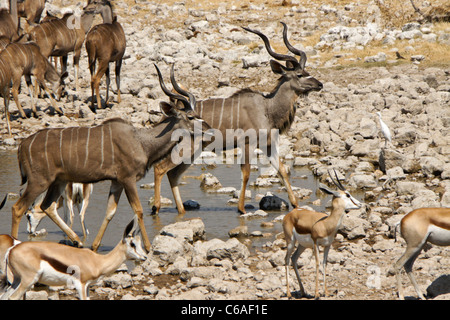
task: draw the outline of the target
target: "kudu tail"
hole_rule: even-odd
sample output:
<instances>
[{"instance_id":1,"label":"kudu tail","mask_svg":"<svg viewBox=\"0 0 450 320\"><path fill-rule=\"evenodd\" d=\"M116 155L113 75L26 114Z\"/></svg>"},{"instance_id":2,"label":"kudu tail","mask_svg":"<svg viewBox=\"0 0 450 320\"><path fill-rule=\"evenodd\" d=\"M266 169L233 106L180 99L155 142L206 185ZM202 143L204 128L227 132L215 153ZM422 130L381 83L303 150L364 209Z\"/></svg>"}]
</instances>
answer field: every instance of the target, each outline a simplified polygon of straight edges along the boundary
<instances>
[{"instance_id":1,"label":"kudu tail","mask_svg":"<svg viewBox=\"0 0 450 320\"><path fill-rule=\"evenodd\" d=\"M89 71L90 69L91 71L91 73L93 73L95 69L96 53L96 48L95 46L90 39L86 39L86 41L85 45L88 56Z\"/></svg>"}]
</instances>

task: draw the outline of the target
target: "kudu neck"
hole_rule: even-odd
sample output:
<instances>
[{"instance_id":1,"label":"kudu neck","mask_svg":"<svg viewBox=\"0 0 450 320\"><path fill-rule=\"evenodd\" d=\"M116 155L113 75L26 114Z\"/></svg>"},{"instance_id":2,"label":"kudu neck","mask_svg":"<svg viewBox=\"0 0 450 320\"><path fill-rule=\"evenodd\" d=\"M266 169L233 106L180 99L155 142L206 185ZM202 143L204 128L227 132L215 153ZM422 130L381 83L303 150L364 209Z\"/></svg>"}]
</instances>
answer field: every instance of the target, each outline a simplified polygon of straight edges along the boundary
<instances>
[{"instance_id":1,"label":"kudu neck","mask_svg":"<svg viewBox=\"0 0 450 320\"><path fill-rule=\"evenodd\" d=\"M10 13L12 17L15 26L15 30L18 30L19 25L19 21L17 4L17 0L11 0L9 1L10 5Z\"/></svg>"},{"instance_id":2,"label":"kudu neck","mask_svg":"<svg viewBox=\"0 0 450 320\"><path fill-rule=\"evenodd\" d=\"M294 119L295 111L294 104L299 95L291 88L290 82L286 79L282 77L273 91L269 94L264 96L267 102L266 107L267 108L266 113L271 121L272 127L273 128L279 129L282 133L289 128Z\"/></svg>"},{"instance_id":3,"label":"kudu neck","mask_svg":"<svg viewBox=\"0 0 450 320\"><path fill-rule=\"evenodd\" d=\"M81 16L81 26L86 34L87 34L91 27L93 23L95 17L95 13L89 12L84 12Z\"/></svg>"}]
</instances>

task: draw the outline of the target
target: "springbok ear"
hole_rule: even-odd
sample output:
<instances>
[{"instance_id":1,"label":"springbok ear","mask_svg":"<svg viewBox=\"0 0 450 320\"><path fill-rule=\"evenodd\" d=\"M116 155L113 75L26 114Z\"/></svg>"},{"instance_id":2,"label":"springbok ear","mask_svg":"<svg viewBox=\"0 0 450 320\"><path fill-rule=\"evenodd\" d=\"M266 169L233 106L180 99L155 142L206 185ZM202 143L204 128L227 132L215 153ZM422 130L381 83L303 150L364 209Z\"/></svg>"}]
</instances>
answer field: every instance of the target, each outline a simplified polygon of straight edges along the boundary
<instances>
[{"instance_id":1,"label":"springbok ear","mask_svg":"<svg viewBox=\"0 0 450 320\"><path fill-rule=\"evenodd\" d=\"M160 102L160 108L163 114L168 117L172 116L176 116L178 114L176 106L172 103L167 102L163 101L164 102Z\"/></svg>"},{"instance_id":2,"label":"springbok ear","mask_svg":"<svg viewBox=\"0 0 450 320\"><path fill-rule=\"evenodd\" d=\"M134 236L133 235L136 231L137 226L138 228L138 223L136 215L130 223L129 223L125 229L124 233L123 238L124 239L130 236Z\"/></svg>"},{"instance_id":3,"label":"springbok ear","mask_svg":"<svg viewBox=\"0 0 450 320\"><path fill-rule=\"evenodd\" d=\"M330 189L323 184L321 183L319 183L319 189L323 192L331 195L336 196L338 193Z\"/></svg>"},{"instance_id":4,"label":"springbok ear","mask_svg":"<svg viewBox=\"0 0 450 320\"><path fill-rule=\"evenodd\" d=\"M270 60L270 64L272 71L276 74L282 75L285 74L285 70L284 66L279 63L278 61L274 60Z\"/></svg>"}]
</instances>

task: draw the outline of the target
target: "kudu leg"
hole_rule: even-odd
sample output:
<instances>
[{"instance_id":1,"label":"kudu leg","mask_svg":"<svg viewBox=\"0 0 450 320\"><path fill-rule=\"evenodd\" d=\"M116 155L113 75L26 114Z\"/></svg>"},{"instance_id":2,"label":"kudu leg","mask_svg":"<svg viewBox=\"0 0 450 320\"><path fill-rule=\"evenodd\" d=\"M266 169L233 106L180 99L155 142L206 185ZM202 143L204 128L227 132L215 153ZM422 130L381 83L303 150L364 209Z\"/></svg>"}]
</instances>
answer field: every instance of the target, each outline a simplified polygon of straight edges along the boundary
<instances>
[{"instance_id":1,"label":"kudu leg","mask_svg":"<svg viewBox=\"0 0 450 320\"><path fill-rule=\"evenodd\" d=\"M5 112L4 113L7 126L8 134L10 137L12 136L11 131L10 119L9 106L9 94L8 90L4 90L2 94L3 96Z\"/></svg>"},{"instance_id":2,"label":"kudu leg","mask_svg":"<svg viewBox=\"0 0 450 320\"><path fill-rule=\"evenodd\" d=\"M247 163L241 164L242 180L240 193L238 205L238 211L241 215L246 213L245 206L245 196L246 188L250 175L250 164L248 161Z\"/></svg>"},{"instance_id":3,"label":"kudu leg","mask_svg":"<svg viewBox=\"0 0 450 320\"><path fill-rule=\"evenodd\" d=\"M30 98L31 102L32 114L33 112L34 117L37 117L37 112L35 103L33 95L33 87L31 79L32 78L28 75L26 75L25 78L29 91Z\"/></svg>"},{"instance_id":4,"label":"kudu leg","mask_svg":"<svg viewBox=\"0 0 450 320\"><path fill-rule=\"evenodd\" d=\"M97 103L97 108L102 108L100 90L100 84L101 80L107 69L109 64L107 61L106 63L100 60L99 59L98 68L98 69L95 75L92 80L93 82L93 86L96 93Z\"/></svg>"},{"instance_id":5,"label":"kudu leg","mask_svg":"<svg viewBox=\"0 0 450 320\"><path fill-rule=\"evenodd\" d=\"M57 209L58 201L64 191L67 183L65 182L55 182L50 186L44 199L41 205L41 210L43 210L49 217L60 229L66 233L66 234L75 245L81 247L83 246L83 244L78 236L61 218L58 214Z\"/></svg>"},{"instance_id":6,"label":"kudu leg","mask_svg":"<svg viewBox=\"0 0 450 320\"><path fill-rule=\"evenodd\" d=\"M106 106L108 106L109 96L110 79L110 72L109 63L108 66L105 72L106 80L106 91L105 102Z\"/></svg>"},{"instance_id":7,"label":"kudu leg","mask_svg":"<svg viewBox=\"0 0 450 320\"><path fill-rule=\"evenodd\" d=\"M291 185L289 181L289 177L287 173L283 163L282 162L279 158L279 162L277 170L278 170L278 175L280 179L283 183L286 188L290 202L294 209L298 207L298 202L296 197L294 193L293 192Z\"/></svg>"},{"instance_id":8,"label":"kudu leg","mask_svg":"<svg viewBox=\"0 0 450 320\"><path fill-rule=\"evenodd\" d=\"M185 210L181 196L179 190L178 184L181 176L190 166L190 164L186 164L182 163L175 168L169 171L167 174L172 191L179 215L182 215L186 213Z\"/></svg>"},{"instance_id":9,"label":"kudu leg","mask_svg":"<svg viewBox=\"0 0 450 320\"><path fill-rule=\"evenodd\" d=\"M148 253L151 248L151 244L148 237L145 226L143 218L143 210L139 199L137 190L136 185L136 181L130 181L132 182L127 182L123 184L128 200L134 212L138 219L139 225L142 235L145 249Z\"/></svg>"},{"instance_id":10,"label":"kudu leg","mask_svg":"<svg viewBox=\"0 0 450 320\"><path fill-rule=\"evenodd\" d=\"M120 59L116 61L115 71L115 75L117 91L117 100L119 104L121 101L120 83L120 73L122 62L122 58L120 58Z\"/></svg>"},{"instance_id":11,"label":"kudu leg","mask_svg":"<svg viewBox=\"0 0 450 320\"><path fill-rule=\"evenodd\" d=\"M26 117L26 115L19 101L18 95L18 91L20 84L20 78L17 80L13 80L12 93L14 100L21 116L21 117L25 119Z\"/></svg>"},{"instance_id":12,"label":"kudu leg","mask_svg":"<svg viewBox=\"0 0 450 320\"><path fill-rule=\"evenodd\" d=\"M107 227L109 223L114 216L117 209L117 207L123 188L121 184L113 181L111 184L108 200L106 214L101 226L93 242L92 246L92 250L96 252L100 245L102 238Z\"/></svg>"}]
</instances>

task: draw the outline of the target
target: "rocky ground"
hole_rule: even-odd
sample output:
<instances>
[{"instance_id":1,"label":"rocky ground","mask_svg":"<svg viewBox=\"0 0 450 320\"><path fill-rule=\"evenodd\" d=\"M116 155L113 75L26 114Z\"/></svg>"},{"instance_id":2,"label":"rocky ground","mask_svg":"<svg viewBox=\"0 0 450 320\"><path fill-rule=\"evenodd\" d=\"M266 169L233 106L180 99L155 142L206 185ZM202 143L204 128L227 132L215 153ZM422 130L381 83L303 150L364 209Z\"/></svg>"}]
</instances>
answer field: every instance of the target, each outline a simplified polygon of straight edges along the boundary
<instances>
[{"instance_id":1,"label":"rocky ground","mask_svg":"<svg viewBox=\"0 0 450 320\"><path fill-rule=\"evenodd\" d=\"M386 276L388 270L405 249L404 240L393 238L393 227L407 213L416 208L436 206L450 207L450 60L448 54L450 43L450 25L445 22L415 23L418 17L408 11L399 11L395 17L387 16L384 8L371 1L350 2L322 1L234 1L229 2L161 1L115 1L116 11L127 35L127 50L121 75L122 102L109 101L107 107L94 113L90 109L90 80L85 52L81 60L81 92L75 92L72 81L68 86L68 96L59 102L67 115L54 115L47 99L38 100L39 118L20 119L12 102L13 137L8 137L4 126L0 130L1 148L16 148L21 139L43 127L93 125L115 116L129 120L137 127L150 125L159 119L159 101L166 98L159 87L153 63L157 63L167 78L170 64L175 63L176 78L200 99L215 96L225 97L242 88L269 91L277 81L268 64L269 58L259 38L242 30L241 25L261 30L272 40L274 49L284 52L279 21L288 23L291 42L308 53L307 70L324 84L323 90L298 99L296 119L289 132L282 140L281 153L296 166L308 166L318 178L325 180L328 169L333 168L346 177L349 190L360 194L367 205L363 209L350 212L328 258L328 283L332 299L396 299L395 278ZM153 248L147 262L135 268L130 266L108 278L91 292L93 299L286 299L284 265L285 245L281 235L253 253L245 246L249 239L233 238L225 242L217 239L204 239L204 226L200 220L168 226L153 240ZM432 247L415 262L415 273L421 288L436 299L450 299L449 254L445 248ZM315 265L311 251L306 250L299 260L300 270L307 293L314 293ZM39 291L29 294L47 298L72 299L74 290ZM393 134L392 142L385 149L376 112L380 112ZM407 287L406 296L416 296L405 275L403 281ZM61 1L52 0L48 8L57 12ZM24 89L20 98L26 106L30 101ZM299 289L291 269L291 287ZM69 69L69 80L73 81L73 70ZM395 1L384 1L386 7Z\"/></svg>"}]
</instances>

